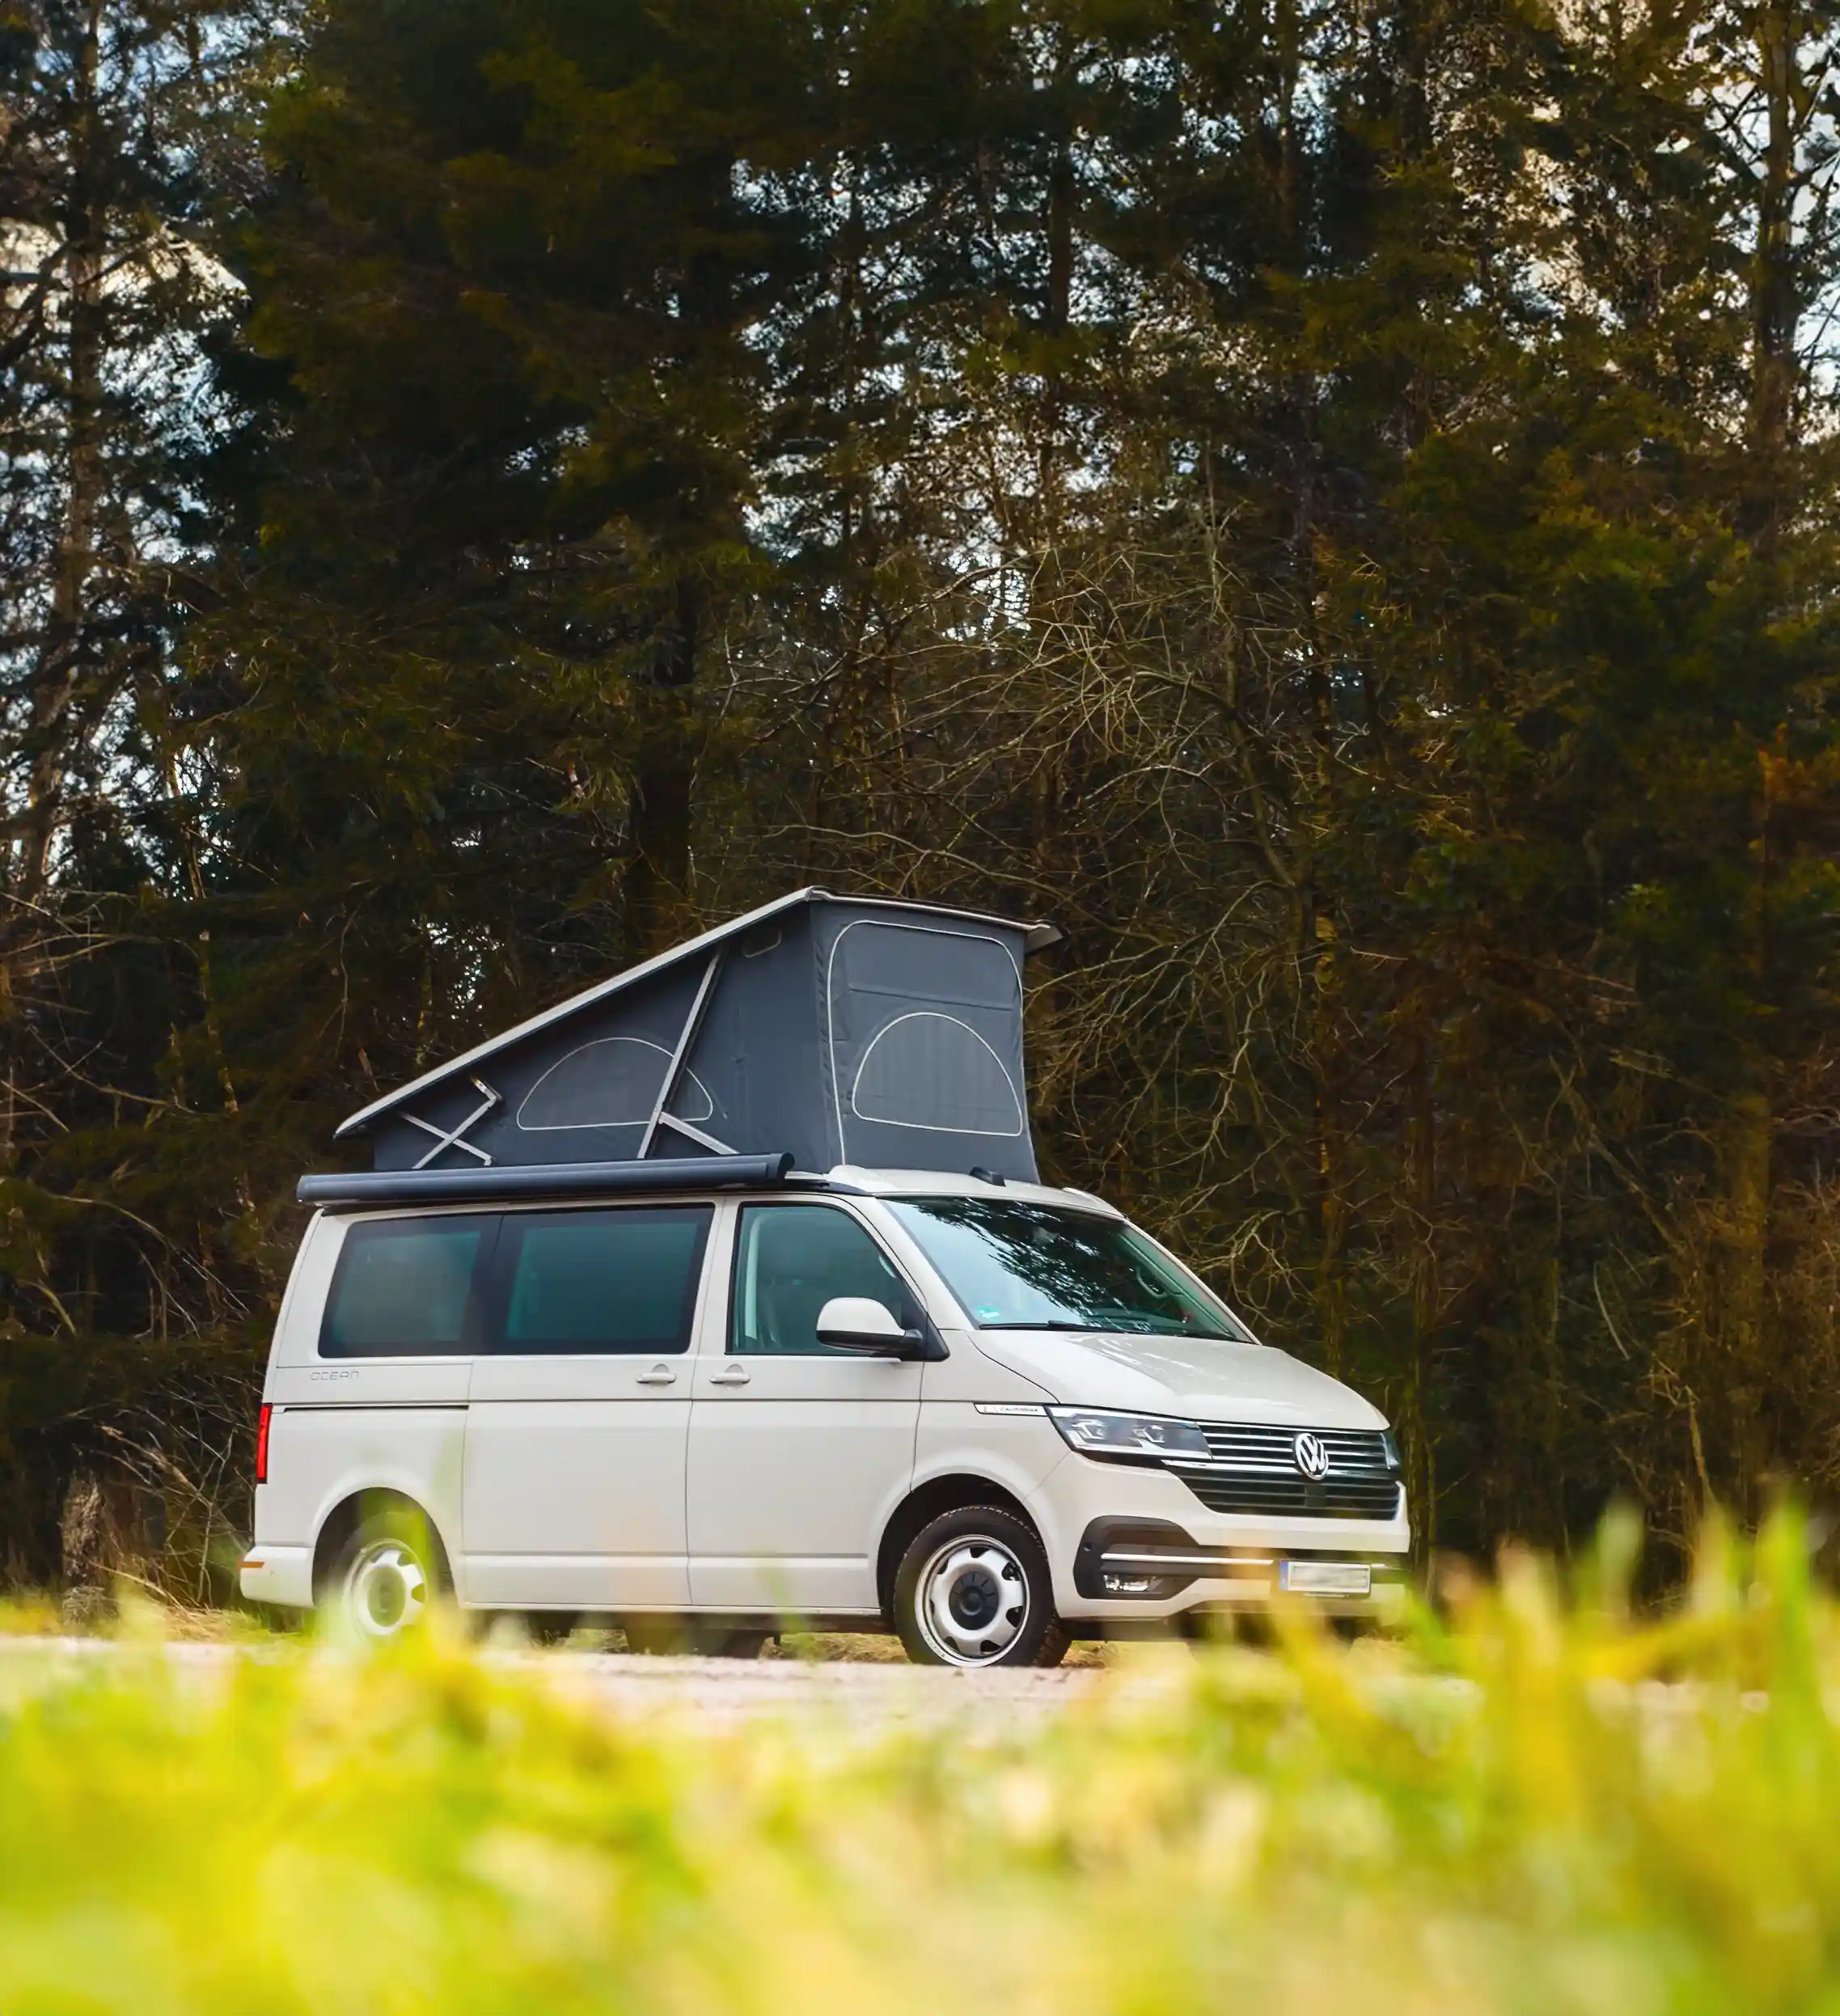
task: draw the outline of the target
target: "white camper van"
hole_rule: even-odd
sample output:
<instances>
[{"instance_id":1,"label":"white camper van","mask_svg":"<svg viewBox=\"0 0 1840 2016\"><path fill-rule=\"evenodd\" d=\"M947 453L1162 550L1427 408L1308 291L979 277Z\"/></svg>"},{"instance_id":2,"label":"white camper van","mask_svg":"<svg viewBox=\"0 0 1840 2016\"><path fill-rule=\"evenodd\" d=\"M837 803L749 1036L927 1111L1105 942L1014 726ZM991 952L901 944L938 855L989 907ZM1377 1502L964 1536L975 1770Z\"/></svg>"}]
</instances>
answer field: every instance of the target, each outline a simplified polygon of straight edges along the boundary
<instances>
[{"instance_id":1,"label":"white camper van","mask_svg":"<svg viewBox=\"0 0 1840 2016\"><path fill-rule=\"evenodd\" d=\"M1409 1532L1398 1453L1382 1416L1351 1390L1257 1339L1178 1259L1098 1198L1036 1181L1021 1070L1021 963L1038 927L805 890L551 1011L352 1118L377 1148L373 1171L304 1179L302 1198L316 1203L278 1321L261 1410L255 1538L241 1571L246 1595L281 1606L336 1605L358 1634L384 1638L412 1627L435 1595L560 1626L584 1614L619 1619L633 1645L751 1651L782 1626L897 1631L915 1659L962 1666L1054 1663L1072 1638L1177 1628L1229 1608L1306 1604L1342 1616L1383 1617L1401 1600ZM847 1159L900 1137L920 1168Z\"/></svg>"}]
</instances>

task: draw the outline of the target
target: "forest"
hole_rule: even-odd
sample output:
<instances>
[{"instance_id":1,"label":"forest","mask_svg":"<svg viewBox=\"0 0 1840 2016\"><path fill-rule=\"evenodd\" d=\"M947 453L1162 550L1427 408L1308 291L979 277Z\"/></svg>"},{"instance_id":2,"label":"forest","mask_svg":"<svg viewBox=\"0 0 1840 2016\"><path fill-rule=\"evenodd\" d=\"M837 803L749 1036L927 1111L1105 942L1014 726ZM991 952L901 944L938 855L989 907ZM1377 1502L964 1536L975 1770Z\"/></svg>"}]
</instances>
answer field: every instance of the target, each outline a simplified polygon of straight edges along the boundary
<instances>
[{"instance_id":1,"label":"forest","mask_svg":"<svg viewBox=\"0 0 1840 2016\"><path fill-rule=\"evenodd\" d=\"M1840 1498L1840 6L1765 0L0 0L0 1580L37 1587L119 1567L180 1595L222 1594L244 1530L260 1362L302 1217L293 1192L345 1114L445 1056L700 927L807 882L1051 919L1065 942L1034 966L1028 1038L1038 1139L1051 1177L1104 1192L1192 1259L1271 1340L1351 1380L1399 1424L1421 1545L1486 1555L1508 1537L1564 1551L1620 1500L1677 1563L1704 1509Z\"/></svg>"}]
</instances>

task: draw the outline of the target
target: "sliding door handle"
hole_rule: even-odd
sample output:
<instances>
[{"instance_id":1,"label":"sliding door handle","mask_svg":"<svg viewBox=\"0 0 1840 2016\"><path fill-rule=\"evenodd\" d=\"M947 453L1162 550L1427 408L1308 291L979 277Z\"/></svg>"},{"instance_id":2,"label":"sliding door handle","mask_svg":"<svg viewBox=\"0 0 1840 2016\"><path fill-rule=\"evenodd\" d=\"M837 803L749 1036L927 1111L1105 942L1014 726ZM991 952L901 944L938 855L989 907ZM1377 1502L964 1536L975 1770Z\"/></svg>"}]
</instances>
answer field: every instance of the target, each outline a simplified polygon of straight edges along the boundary
<instances>
[{"instance_id":1,"label":"sliding door handle","mask_svg":"<svg viewBox=\"0 0 1840 2016\"><path fill-rule=\"evenodd\" d=\"M736 1364L730 1364L721 1371L710 1374L708 1383L713 1385L742 1385L750 1383L751 1376L745 1367Z\"/></svg>"}]
</instances>

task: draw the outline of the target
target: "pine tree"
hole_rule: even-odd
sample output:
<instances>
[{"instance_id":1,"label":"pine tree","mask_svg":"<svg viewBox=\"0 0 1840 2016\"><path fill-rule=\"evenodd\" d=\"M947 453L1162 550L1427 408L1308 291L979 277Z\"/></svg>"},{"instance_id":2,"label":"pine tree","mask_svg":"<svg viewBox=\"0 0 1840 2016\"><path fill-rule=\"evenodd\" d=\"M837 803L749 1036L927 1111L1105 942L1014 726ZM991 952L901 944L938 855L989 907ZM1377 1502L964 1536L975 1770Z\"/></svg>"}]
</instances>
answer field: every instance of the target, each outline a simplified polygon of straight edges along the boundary
<instances>
[{"instance_id":1,"label":"pine tree","mask_svg":"<svg viewBox=\"0 0 1840 2016\"><path fill-rule=\"evenodd\" d=\"M207 947L149 930L149 911L187 894L184 795L169 733L177 636L212 544L199 514L201 467L222 432L207 359L231 319L233 289L217 254L220 205L245 158L240 135L275 11L259 20L218 0L173 6L52 0L0 10L0 678L6 812L0 909L0 1327L10 1559L56 1562L55 1517L70 1467L97 1461L103 1431L132 1421L146 1465L197 1475L201 1451L192 1431L136 1406L170 1376L189 1384L191 1422L209 1438L224 1428L216 1367L187 1359L184 1340L242 1313L221 1235L239 1207L231 1184L176 1180L147 1123L184 1112L188 1093L167 1068L176 1030L209 1013ZM129 1472L118 1462L83 1493L126 1530Z\"/></svg>"}]
</instances>

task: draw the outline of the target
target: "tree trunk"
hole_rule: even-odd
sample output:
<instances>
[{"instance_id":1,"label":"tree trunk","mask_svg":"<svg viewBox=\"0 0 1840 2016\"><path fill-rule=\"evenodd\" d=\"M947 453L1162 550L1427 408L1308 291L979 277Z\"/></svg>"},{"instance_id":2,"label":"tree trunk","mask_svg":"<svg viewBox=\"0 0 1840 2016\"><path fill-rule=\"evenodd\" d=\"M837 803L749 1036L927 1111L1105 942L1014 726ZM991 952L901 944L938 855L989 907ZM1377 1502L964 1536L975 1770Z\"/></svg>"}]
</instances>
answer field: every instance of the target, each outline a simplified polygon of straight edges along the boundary
<instances>
[{"instance_id":1,"label":"tree trunk","mask_svg":"<svg viewBox=\"0 0 1840 2016\"><path fill-rule=\"evenodd\" d=\"M100 425L104 336L102 207L99 183L103 137L97 100L101 0L91 0L73 77L74 107L68 199L61 223L66 241L65 271L68 302L66 495L49 616L32 677L28 731L29 767L26 813L15 860L14 893L23 906L38 902L48 883L69 754L59 730L71 706L79 678L89 589L95 564L95 530L104 484Z\"/></svg>"},{"instance_id":2,"label":"tree trunk","mask_svg":"<svg viewBox=\"0 0 1840 2016\"><path fill-rule=\"evenodd\" d=\"M6 862L10 903L0 925L0 1029L11 1021L44 952L44 900L50 880L69 767L68 721L82 668L86 616L95 560L95 530L105 480L100 437L103 350L103 205L99 184L103 137L98 103L101 0L91 0L72 70L72 104L65 199L59 209L67 319L65 395L65 484L61 526L47 619L30 675L24 751L27 766L24 805ZM9 1088L0 1100L0 1173L11 1169L15 1154L14 1071L3 1071Z\"/></svg>"},{"instance_id":3,"label":"tree trunk","mask_svg":"<svg viewBox=\"0 0 1840 2016\"><path fill-rule=\"evenodd\" d=\"M692 894L692 810L696 756L696 716L692 699L702 615L700 595L694 582L679 580L673 616L660 642L651 679L641 692L642 724L634 767L630 820L631 851L625 883L626 953L629 959L641 959L666 949L687 934L696 919Z\"/></svg>"},{"instance_id":4,"label":"tree trunk","mask_svg":"<svg viewBox=\"0 0 1840 2016\"><path fill-rule=\"evenodd\" d=\"M1766 121L1758 184L1756 243L1750 285L1753 357L1749 416L1750 478L1743 505L1743 529L1762 563L1772 561L1794 505L1793 433L1798 372L1799 287L1794 218L1798 194L1793 90L1798 11L1785 0L1767 0L1756 16L1758 70ZM1732 1485L1743 1511L1756 1514L1772 1450L1762 1401L1770 1382L1767 1257L1772 1213L1771 1169L1774 1124L1771 1063L1762 1042L1748 1029L1741 1033L1716 1149L1720 1202L1713 1256L1711 1332L1724 1370L1736 1473ZM1742 912L1740 961L1749 1002L1762 1008L1770 993L1771 843L1769 765L1763 763Z\"/></svg>"},{"instance_id":5,"label":"tree trunk","mask_svg":"<svg viewBox=\"0 0 1840 2016\"><path fill-rule=\"evenodd\" d=\"M1333 1376L1342 1377L1345 1366L1347 1318L1346 1251L1348 1223L1347 1143L1339 1090L1339 1047L1335 1025L1340 1008L1338 962L1332 944L1318 946L1314 965L1312 1054L1314 1083L1318 1169L1318 1253L1315 1297L1324 1365Z\"/></svg>"},{"instance_id":6,"label":"tree trunk","mask_svg":"<svg viewBox=\"0 0 1840 2016\"><path fill-rule=\"evenodd\" d=\"M1432 1040L1422 1029L1415 1039L1410 1074L1410 1107L1406 1140L1410 1210L1406 1224L1412 1243L1409 1269L1411 1333L1405 1400L1400 1424L1415 1543L1422 1559L1436 1546L1436 1469L1429 1426L1432 1352L1440 1313L1436 1238L1436 1066Z\"/></svg>"},{"instance_id":7,"label":"tree trunk","mask_svg":"<svg viewBox=\"0 0 1840 2016\"><path fill-rule=\"evenodd\" d=\"M78 1471L70 1481L62 1505L60 1523L64 1621L71 1625L95 1623L105 1612L108 1604L108 1576L111 1565L107 1504L100 1481L94 1472L86 1469Z\"/></svg>"},{"instance_id":8,"label":"tree trunk","mask_svg":"<svg viewBox=\"0 0 1840 2016\"><path fill-rule=\"evenodd\" d=\"M1047 336L1055 340L1065 336L1071 325L1075 244L1076 182L1071 142L1064 135L1054 143L1049 178L1046 227L1047 270L1043 322ZM1045 557L1057 551L1062 527L1064 478L1068 459L1065 440L1067 387L1060 357L1050 366L1045 385L1042 435L1038 449L1038 554Z\"/></svg>"},{"instance_id":9,"label":"tree trunk","mask_svg":"<svg viewBox=\"0 0 1840 2016\"><path fill-rule=\"evenodd\" d=\"M1797 374L1796 340L1799 319L1795 217L1797 188L1792 85L1797 11L1785 0L1769 0L1757 15L1758 62L1766 115L1763 157L1757 184L1758 216L1750 290L1753 354L1750 419L1751 476L1745 530L1762 557L1774 552L1783 524Z\"/></svg>"}]
</instances>

